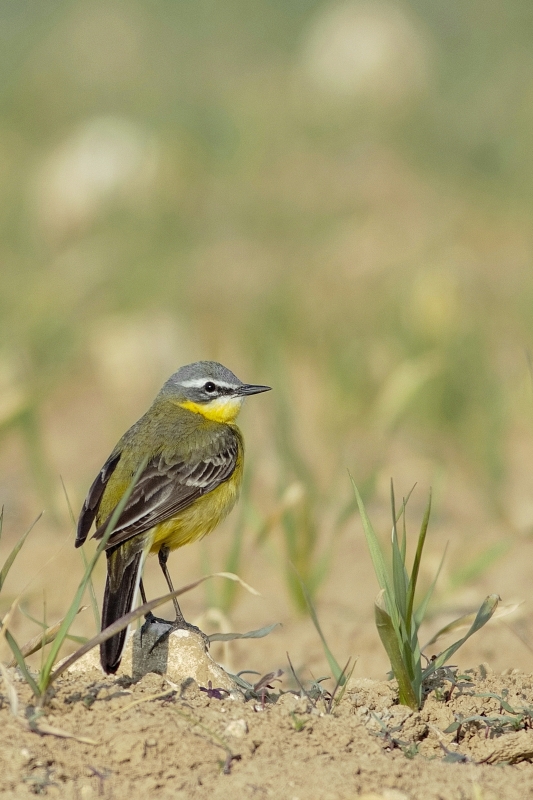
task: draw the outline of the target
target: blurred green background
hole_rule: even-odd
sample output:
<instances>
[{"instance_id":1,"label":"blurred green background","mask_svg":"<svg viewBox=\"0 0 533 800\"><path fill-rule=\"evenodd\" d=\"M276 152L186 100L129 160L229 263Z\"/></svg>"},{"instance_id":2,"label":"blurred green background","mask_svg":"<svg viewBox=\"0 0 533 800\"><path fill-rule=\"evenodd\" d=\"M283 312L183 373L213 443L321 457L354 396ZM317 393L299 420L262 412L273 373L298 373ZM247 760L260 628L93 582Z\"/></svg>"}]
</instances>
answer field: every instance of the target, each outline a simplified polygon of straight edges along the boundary
<instances>
[{"instance_id":1,"label":"blurred green background","mask_svg":"<svg viewBox=\"0 0 533 800\"><path fill-rule=\"evenodd\" d=\"M250 403L243 416L252 472L241 524L232 517L218 558L202 550L205 563L219 568L232 559L247 580L250 562L284 573L293 610L302 606L286 557L290 557L318 597L355 528L346 468L385 515L391 475L402 494L420 480L419 507L431 482L436 489L437 554L451 538L449 589L460 584L463 572L473 578L515 548L501 585L521 589L516 564L526 569L533 523L533 410L529 359L533 330L533 12L526 0L437 0L321 2L317 0L156 0L152 2L3 0L0 4L0 258L0 491L9 537L19 533L43 506L48 512L46 543L69 526L59 475L64 478L76 513L95 473L123 431L142 413L165 378L180 365L200 358L219 359L246 381L270 383L276 392Z\"/></svg>"}]
</instances>

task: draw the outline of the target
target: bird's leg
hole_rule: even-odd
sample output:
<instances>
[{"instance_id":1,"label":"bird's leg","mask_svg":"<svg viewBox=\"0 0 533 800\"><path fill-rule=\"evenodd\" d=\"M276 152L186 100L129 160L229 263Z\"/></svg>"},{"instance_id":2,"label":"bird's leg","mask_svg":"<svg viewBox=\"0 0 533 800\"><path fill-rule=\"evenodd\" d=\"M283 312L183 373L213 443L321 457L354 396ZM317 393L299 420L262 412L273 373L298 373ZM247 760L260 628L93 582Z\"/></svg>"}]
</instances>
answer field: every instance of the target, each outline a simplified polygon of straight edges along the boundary
<instances>
[{"instance_id":1,"label":"bird's leg","mask_svg":"<svg viewBox=\"0 0 533 800\"><path fill-rule=\"evenodd\" d=\"M169 636L172 631L179 630L190 630L198 634L204 639L206 646L208 646L209 642L208 638L198 627L186 622L182 613L176 597L174 596L173 601L176 617L174 621L169 624L169 628L156 642L152 647L152 650ZM175 592L173 585L167 566L167 563L170 551L168 547L164 545L158 550L158 557L159 563L166 580L170 592Z\"/></svg>"},{"instance_id":2,"label":"bird's leg","mask_svg":"<svg viewBox=\"0 0 533 800\"><path fill-rule=\"evenodd\" d=\"M158 618L154 615L152 611L149 611L145 616L145 621L141 628L141 640L143 634L147 631L150 625L154 623L158 623L171 624L168 621ZM142 579L140 581L139 587L142 603L146 605L147 599Z\"/></svg>"},{"instance_id":3,"label":"bird's leg","mask_svg":"<svg viewBox=\"0 0 533 800\"><path fill-rule=\"evenodd\" d=\"M145 621L141 628L141 642L142 640L142 636L148 629L150 625L158 620L150 610L145 616ZM142 579L140 579L139 588L141 597L142 605L146 604L147 599Z\"/></svg>"},{"instance_id":4,"label":"bird's leg","mask_svg":"<svg viewBox=\"0 0 533 800\"><path fill-rule=\"evenodd\" d=\"M142 579L140 579L139 589L140 591L142 603L143 605L147 603L147 599ZM152 612L148 612L149 615Z\"/></svg>"},{"instance_id":5,"label":"bird's leg","mask_svg":"<svg viewBox=\"0 0 533 800\"><path fill-rule=\"evenodd\" d=\"M167 566L167 563L170 551L167 546L163 545L159 550L158 555L158 560L168 586L170 592L175 592L173 585ZM173 597L173 603L176 615L175 624L179 627L186 627L186 623L176 597Z\"/></svg>"}]
</instances>

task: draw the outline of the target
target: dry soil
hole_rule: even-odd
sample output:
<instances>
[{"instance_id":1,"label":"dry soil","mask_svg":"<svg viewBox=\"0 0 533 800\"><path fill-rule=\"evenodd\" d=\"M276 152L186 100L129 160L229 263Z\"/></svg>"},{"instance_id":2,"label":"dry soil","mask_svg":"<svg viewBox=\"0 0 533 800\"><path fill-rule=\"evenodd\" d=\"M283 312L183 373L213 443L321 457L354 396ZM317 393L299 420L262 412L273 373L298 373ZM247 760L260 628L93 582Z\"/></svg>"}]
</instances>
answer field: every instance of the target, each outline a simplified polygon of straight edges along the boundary
<instances>
[{"instance_id":1,"label":"dry soil","mask_svg":"<svg viewBox=\"0 0 533 800\"><path fill-rule=\"evenodd\" d=\"M135 684L124 678L103 677L97 670L61 677L43 714L37 713L27 686L12 668L8 673L19 704L17 717L3 683L0 713L1 747L0 796L5 800L41 795L69 800L153 798L210 798L286 798L290 800L346 800L357 797L392 800L519 800L533 796L533 733L529 713L533 714L533 676L516 671L501 675L483 667L454 675L441 673L419 713L398 705L394 681L353 680L337 706L327 696L301 696L273 680L267 694L259 692L248 700L231 699L215 687L199 687L193 682L170 685L166 678L151 673Z\"/></svg>"}]
</instances>

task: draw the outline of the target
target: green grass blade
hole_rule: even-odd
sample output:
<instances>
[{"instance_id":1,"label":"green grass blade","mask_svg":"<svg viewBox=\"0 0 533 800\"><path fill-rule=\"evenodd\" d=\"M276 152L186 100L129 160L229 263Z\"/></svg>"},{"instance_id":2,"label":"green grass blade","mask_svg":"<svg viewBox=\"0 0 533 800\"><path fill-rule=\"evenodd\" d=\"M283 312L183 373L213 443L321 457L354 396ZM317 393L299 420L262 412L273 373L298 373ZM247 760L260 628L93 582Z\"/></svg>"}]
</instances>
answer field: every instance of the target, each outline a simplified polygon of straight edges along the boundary
<instances>
[{"instance_id":1,"label":"green grass blade","mask_svg":"<svg viewBox=\"0 0 533 800\"><path fill-rule=\"evenodd\" d=\"M345 678L344 683L338 695L334 699L333 706L335 710L340 704L343 698L354 671L357 663L357 657L348 672L349 661L347 664L344 671Z\"/></svg>"},{"instance_id":2,"label":"green grass blade","mask_svg":"<svg viewBox=\"0 0 533 800\"><path fill-rule=\"evenodd\" d=\"M178 596L192 590L207 581L214 577L220 577L237 582L248 592L256 596L260 596L259 592L248 584L237 575L233 573L223 572L217 572L206 575L182 587L171 596Z\"/></svg>"},{"instance_id":3,"label":"green grass blade","mask_svg":"<svg viewBox=\"0 0 533 800\"><path fill-rule=\"evenodd\" d=\"M392 533L392 572L394 592L394 604L398 611L400 618L406 622L406 614L407 592L408 578L405 569L405 565L402 556L398 538L396 510L393 482L391 478L390 488L391 496L391 507L393 524Z\"/></svg>"},{"instance_id":4,"label":"green grass blade","mask_svg":"<svg viewBox=\"0 0 533 800\"><path fill-rule=\"evenodd\" d=\"M308 578L308 589L311 596L315 596L320 586L321 586L329 572L332 560L333 552L333 542L330 543L326 551L319 557L317 559Z\"/></svg>"},{"instance_id":5,"label":"green grass blade","mask_svg":"<svg viewBox=\"0 0 533 800\"><path fill-rule=\"evenodd\" d=\"M99 609L93 582L92 579L92 572L91 572L87 586L88 590L91 607L97 631L101 629L101 621ZM79 548L81 555L85 572L88 570L89 564L84 545Z\"/></svg>"},{"instance_id":6,"label":"green grass blade","mask_svg":"<svg viewBox=\"0 0 533 800\"><path fill-rule=\"evenodd\" d=\"M268 635L268 634L282 623L275 623L255 630L244 633L215 633L208 636L209 642L215 642L219 641L223 642L236 640L239 639L251 639L262 638Z\"/></svg>"},{"instance_id":7,"label":"green grass blade","mask_svg":"<svg viewBox=\"0 0 533 800\"><path fill-rule=\"evenodd\" d=\"M82 598L94 568L101 554L105 549L108 541L129 498L140 476L146 465L147 459L144 459L135 474L130 485L124 494L112 515L105 532L94 555L88 564L75 596L58 632L49 653L39 677L39 687L41 695L45 692L48 686L53 666L59 651L81 604Z\"/></svg>"},{"instance_id":8,"label":"green grass blade","mask_svg":"<svg viewBox=\"0 0 533 800\"><path fill-rule=\"evenodd\" d=\"M42 631L35 636L21 647L20 650L22 657L25 658L39 651L54 640L61 626L62 619L52 626L48 627L45 623L37 622L38 625L42 627ZM77 611L80 613L85 610L86 610L87 606L83 606ZM7 665L10 666L15 666L14 662ZM69 636L68 638L73 639L79 638Z\"/></svg>"},{"instance_id":9,"label":"green grass blade","mask_svg":"<svg viewBox=\"0 0 533 800\"><path fill-rule=\"evenodd\" d=\"M412 620L408 613L407 603L408 597L409 576L405 564L406 542L406 528L405 505L408 501L404 500L400 513L396 515L396 507L393 482L391 478L391 507L393 523L391 548L392 552L392 570L393 576L394 598L388 599L387 605L397 610L399 621L398 631L404 656L404 662L408 669L410 676L415 677L412 666L411 636ZM397 525L399 518L403 516L403 539L401 545L399 542Z\"/></svg>"},{"instance_id":10,"label":"green grass blade","mask_svg":"<svg viewBox=\"0 0 533 800\"><path fill-rule=\"evenodd\" d=\"M393 673L398 683L400 703L408 706L414 710L418 710L420 703L420 699L416 694L399 647L397 634L391 618L386 608L384 600L384 590L381 590L376 599L374 607L376 625L380 638L389 658Z\"/></svg>"},{"instance_id":11,"label":"green grass blade","mask_svg":"<svg viewBox=\"0 0 533 800\"><path fill-rule=\"evenodd\" d=\"M43 629L46 629L46 626L44 622L34 617L26 610L21 606L17 609L28 619L35 624Z\"/></svg>"},{"instance_id":12,"label":"green grass blade","mask_svg":"<svg viewBox=\"0 0 533 800\"><path fill-rule=\"evenodd\" d=\"M424 644L423 649L425 651L432 645L434 645L438 640L451 634L462 628L466 628L471 625L475 615L471 613L468 613L456 619L442 627Z\"/></svg>"},{"instance_id":13,"label":"green grass blade","mask_svg":"<svg viewBox=\"0 0 533 800\"><path fill-rule=\"evenodd\" d=\"M9 572L17 556L25 542L28 536L42 516L44 512L41 512L28 529L18 541L15 545L5 562L0 573L0 592ZM3 516L3 510L2 512L2 518Z\"/></svg>"},{"instance_id":14,"label":"green grass blade","mask_svg":"<svg viewBox=\"0 0 533 800\"><path fill-rule=\"evenodd\" d=\"M91 574L89 579L88 586L89 597L97 631L99 631L101 626L101 622L99 610ZM60 475L60 478L70 518L74 531L76 530L76 522L63 478ZM80 552L84 566L84 571L87 571L88 565L88 561L84 546L81 546Z\"/></svg>"},{"instance_id":15,"label":"green grass blade","mask_svg":"<svg viewBox=\"0 0 533 800\"><path fill-rule=\"evenodd\" d=\"M410 640L406 638L404 641L404 661L415 693L421 704L422 690L422 675L421 652L417 633L413 633Z\"/></svg>"},{"instance_id":16,"label":"green grass blade","mask_svg":"<svg viewBox=\"0 0 533 800\"><path fill-rule=\"evenodd\" d=\"M406 507L409 500L417 484L414 484L407 495L408 496L403 498L401 510L396 518L396 525L401 517L402 519L402 539L400 548L404 565L406 560L407 535L406 526Z\"/></svg>"},{"instance_id":17,"label":"green grass blade","mask_svg":"<svg viewBox=\"0 0 533 800\"><path fill-rule=\"evenodd\" d=\"M477 614L472 612L461 616L452 621L441 628L431 637L429 641L425 643L422 649L426 651L428 647L434 644L442 638L456 632L461 629L468 629L472 624ZM502 607L498 616L505 615L506 611L505 607Z\"/></svg>"},{"instance_id":18,"label":"green grass blade","mask_svg":"<svg viewBox=\"0 0 533 800\"><path fill-rule=\"evenodd\" d=\"M395 538L398 542L397 525L397 521L394 490L393 481L391 477L390 485L390 489L391 509L393 524L392 534L393 542Z\"/></svg>"},{"instance_id":19,"label":"green grass blade","mask_svg":"<svg viewBox=\"0 0 533 800\"><path fill-rule=\"evenodd\" d=\"M40 697L41 693L37 684L30 672L25 662L24 658L16 641L10 632L7 629L4 634L18 666L24 678L32 690L36 697Z\"/></svg>"},{"instance_id":20,"label":"green grass blade","mask_svg":"<svg viewBox=\"0 0 533 800\"><path fill-rule=\"evenodd\" d=\"M46 631L48 630L47 613L46 600L46 596L43 591L43 621L45 626L39 635L41 639L40 656L40 670L41 672L44 661L44 649L47 643L46 640Z\"/></svg>"},{"instance_id":21,"label":"green grass blade","mask_svg":"<svg viewBox=\"0 0 533 800\"><path fill-rule=\"evenodd\" d=\"M305 599L306 604L313 623L321 640L326 657L331 670L336 681L342 680L342 669L330 650L320 625L316 611L306 587L300 576L296 573L301 587L302 593Z\"/></svg>"},{"instance_id":22,"label":"green grass blade","mask_svg":"<svg viewBox=\"0 0 533 800\"><path fill-rule=\"evenodd\" d=\"M342 696L346 688L347 682L353 673L353 669L355 666L355 662L348 674L348 671L350 666L351 656L342 670L340 675L336 682L330 697L329 701L326 706L327 710L327 713L331 713L333 708L337 706L334 703L338 689L342 686Z\"/></svg>"},{"instance_id":23,"label":"green grass blade","mask_svg":"<svg viewBox=\"0 0 533 800\"><path fill-rule=\"evenodd\" d=\"M350 478L356 498L360 514L367 543L380 588L385 590L386 594L389 598L393 598L393 593L386 565L381 550L378 539L376 535L366 511L363 501L353 478L350 473Z\"/></svg>"},{"instance_id":24,"label":"green grass blade","mask_svg":"<svg viewBox=\"0 0 533 800\"><path fill-rule=\"evenodd\" d=\"M406 557L407 541L406 518L406 504L407 500L404 497L402 504L402 510L401 514L402 518L402 538L400 547L402 560L405 566Z\"/></svg>"},{"instance_id":25,"label":"green grass blade","mask_svg":"<svg viewBox=\"0 0 533 800\"><path fill-rule=\"evenodd\" d=\"M417 632L425 616L438 579L447 554L448 544L447 543L434 578L430 586L414 614L416 628Z\"/></svg>"},{"instance_id":26,"label":"green grass blade","mask_svg":"<svg viewBox=\"0 0 533 800\"><path fill-rule=\"evenodd\" d=\"M415 594L421 560L427 532L431 510L432 494L430 488L428 503L422 523L419 536L408 589L407 612L407 618L411 620L413 612Z\"/></svg>"},{"instance_id":27,"label":"green grass blade","mask_svg":"<svg viewBox=\"0 0 533 800\"><path fill-rule=\"evenodd\" d=\"M431 663L423 672L423 678L424 680L436 670L443 666L468 639L488 622L496 610L500 599L498 595L492 594L487 597L478 611L472 624L466 635L456 642L444 651L435 659Z\"/></svg>"},{"instance_id":28,"label":"green grass blade","mask_svg":"<svg viewBox=\"0 0 533 800\"><path fill-rule=\"evenodd\" d=\"M16 641L9 630L9 626L16 608L19 602L19 597L13 601L9 610L0 623L0 642L5 638L15 657L15 663L19 663L19 667L30 688L38 693L38 689L37 685L28 669L21 652ZM2 673L9 694L9 679L2 663ZM15 699L15 705L17 705L17 700Z\"/></svg>"},{"instance_id":29,"label":"green grass blade","mask_svg":"<svg viewBox=\"0 0 533 800\"><path fill-rule=\"evenodd\" d=\"M397 610L400 620L402 620L408 636L409 634L409 623L406 617L407 607L407 591L409 580L406 570L399 543L398 538L396 522L394 522L392 532L392 573L394 593L394 598L390 598ZM395 505L394 501L392 481L391 482L391 503L393 514L393 521L395 518Z\"/></svg>"}]
</instances>

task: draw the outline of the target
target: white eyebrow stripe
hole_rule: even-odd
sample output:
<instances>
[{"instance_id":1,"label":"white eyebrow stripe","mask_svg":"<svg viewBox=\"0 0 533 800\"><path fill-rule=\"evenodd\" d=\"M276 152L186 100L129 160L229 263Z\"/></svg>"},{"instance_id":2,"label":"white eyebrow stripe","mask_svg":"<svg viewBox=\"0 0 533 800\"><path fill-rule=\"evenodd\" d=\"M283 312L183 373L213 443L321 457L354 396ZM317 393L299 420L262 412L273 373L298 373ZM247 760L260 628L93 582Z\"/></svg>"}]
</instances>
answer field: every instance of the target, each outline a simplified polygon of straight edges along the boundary
<instances>
[{"instance_id":1,"label":"white eyebrow stripe","mask_svg":"<svg viewBox=\"0 0 533 800\"><path fill-rule=\"evenodd\" d=\"M215 379L210 379L205 377L201 378L192 379L181 381L179 385L183 386L185 388L203 388L206 382L210 381L218 387L231 389L235 389L238 387L236 385L223 381Z\"/></svg>"}]
</instances>

